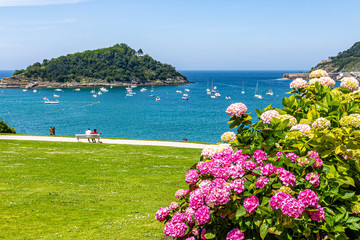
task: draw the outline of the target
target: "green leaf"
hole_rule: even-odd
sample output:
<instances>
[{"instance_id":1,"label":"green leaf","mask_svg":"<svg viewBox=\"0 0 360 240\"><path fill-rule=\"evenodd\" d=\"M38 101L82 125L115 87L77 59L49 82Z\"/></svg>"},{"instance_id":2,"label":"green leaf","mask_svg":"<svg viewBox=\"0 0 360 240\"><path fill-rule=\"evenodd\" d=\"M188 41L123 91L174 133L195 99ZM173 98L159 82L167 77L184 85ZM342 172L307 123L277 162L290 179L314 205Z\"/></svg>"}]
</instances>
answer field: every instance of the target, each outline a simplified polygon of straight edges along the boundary
<instances>
[{"instance_id":1,"label":"green leaf","mask_svg":"<svg viewBox=\"0 0 360 240\"><path fill-rule=\"evenodd\" d=\"M339 198L343 199L347 199L352 198L355 194L355 192L351 191L347 192L346 192Z\"/></svg>"},{"instance_id":2,"label":"green leaf","mask_svg":"<svg viewBox=\"0 0 360 240\"><path fill-rule=\"evenodd\" d=\"M334 227L335 232L344 232L345 230L343 226L339 225L338 225Z\"/></svg>"},{"instance_id":3,"label":"green leaf","mask_svg":"<svg viewBox=\"0 0 360 240\"><path fill-rule=\"evenodd\" d=\"M260 236L262 239L266 239L265 238L268 232L268 227L269 227L266 221L261 225L260 230Z\"/></svg>"},{"instance_id":4,"label":"green leaf","mask_svg":"<svg viewBox=\"0 0 360 240\"><path fill-rule=\"evenodd\" d=\"M241 206L237 209L236 213L236 217L238 218L243 216L247 213L246 209L242 206Z\"/></svg>"},{"instance_id":5,"label":"green leaf","mask_svg":"<svg viewBox=\"0 0 360 240\"><path fill-rule=\"evenodd\" d=\"M206 233L205 235L206 239L213 239L217 236L215 234L211 233Z\"/></svg>"},{"instance_id":6,"label":"green leaf","mask_svg":"<svg viewBox=\"0 0 360 240\"><path fill-rule=\"evenodd\" d=\"M349 217L346 222L347 223L354 223L359 221L360 219L359 217Z\"/></svg>"}]
</instances>

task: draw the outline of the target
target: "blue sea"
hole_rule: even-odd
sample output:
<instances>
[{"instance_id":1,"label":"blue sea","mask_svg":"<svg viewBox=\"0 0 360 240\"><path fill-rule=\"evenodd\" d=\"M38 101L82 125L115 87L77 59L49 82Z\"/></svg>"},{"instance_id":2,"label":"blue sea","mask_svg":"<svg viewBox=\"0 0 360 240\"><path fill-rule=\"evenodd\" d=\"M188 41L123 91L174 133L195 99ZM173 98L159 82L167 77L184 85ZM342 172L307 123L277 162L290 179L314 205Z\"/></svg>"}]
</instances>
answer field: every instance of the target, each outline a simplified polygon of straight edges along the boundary
<instances>
[{"instance_id":1,"label":"blue sea","mask_svg":"<svg viewBox=\"0 0 360 240\"><path fill-rule=\"evenodd\" d=\"M146 92L140 92L141 87L134 88L135 95L131 97L126 97L126 89L122 87L109 89L109 93L104 93L96 98L92 97L91 89L82 89L78 92L73 89L65 89L61 92L56 92L52 89L40 89L34 94L31 89L24 93L21 89L0 89L0 116L20 134L28 134L45 135L49 134L49 127L55 127L56 135L74 136L75 134L84 133L89 128L102 131L102 137L112 137L136 139L163 140L171 140L182 141L184 137L189 141L195 141L215 143L220 141L220 137L222 133L229 130L227 123L229 116L224 112L231 103L241 102L246 104L251 115L256 118L255 108L262 109L271 104L276 107L281 107L282 98L289 89L290 80L281 79L284 73L299 72L297 71L179 71L195 83L184 86L162 86L153 88L155 97L151 97L150 86ZM212 84L222 96L212 100L206 92L206 88L211 88ZM180 89L184 92L184 88L189 88L189 100L182 100L182 94L175 92ZM259 86L258 91L265 99L253 98L257 82ZM44 104L43 97L52 100L59 99L59 104ZM13 75L13 71L0 71L0 78ZM273 97L265 94L270 88L274 93ZM58 94L60 98L54 98L52 94ZM244 85L245 94L240 94ZM226 100L224 96L230 96L231 100ZM155 100L156 95L160 97L160 101Z\"/></svg>"}]
</instances>

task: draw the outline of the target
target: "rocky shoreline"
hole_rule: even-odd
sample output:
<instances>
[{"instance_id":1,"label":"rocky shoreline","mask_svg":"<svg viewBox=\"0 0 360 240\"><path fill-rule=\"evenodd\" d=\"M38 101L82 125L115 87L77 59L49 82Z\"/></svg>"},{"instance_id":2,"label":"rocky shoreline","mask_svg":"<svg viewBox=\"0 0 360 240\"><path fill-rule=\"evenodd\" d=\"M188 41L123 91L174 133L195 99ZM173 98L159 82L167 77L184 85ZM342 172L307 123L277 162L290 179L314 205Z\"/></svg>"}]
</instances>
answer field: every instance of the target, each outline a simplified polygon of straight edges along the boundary
<instances>
[{"instance_id":1,"label":"rocky shoreline","mask_svg":"<svg viewBox=\"0 0 360 240\"><path fill-rule=\"evenodd\" d=\"M85 81L76 82L76 81L63 83L59 82L55 82L43 81L41 79L27 78L23 76L13 76L9 77L3 78L0 81L0 88L24 88L28 89L39 88L85 88L111 87L125 87L130 85L143 86L159 86L182 85L194 83L184 79L178 78L174 79L170 79L153 81L149 81L137 79L130 82L112 82L110 83L106 81L97 79L88 79Z\"/></svg>"},{"instance_id":2,"label":"rocky shoreline","mask_svg":"<svg viewBox=\"0 0 360 240\"><path fill-rule=\"evenodd\" d=\"M340 80L344 77L354 77L358 80L360 80L360 72L343 72L339 73L328 73L331 78L335 80ZM297 78L308 79L309 79L309 77L310 73L287 73L283 75L284 80L285 79L290 79L292 80Z\"/></svg>"}]
</instances>

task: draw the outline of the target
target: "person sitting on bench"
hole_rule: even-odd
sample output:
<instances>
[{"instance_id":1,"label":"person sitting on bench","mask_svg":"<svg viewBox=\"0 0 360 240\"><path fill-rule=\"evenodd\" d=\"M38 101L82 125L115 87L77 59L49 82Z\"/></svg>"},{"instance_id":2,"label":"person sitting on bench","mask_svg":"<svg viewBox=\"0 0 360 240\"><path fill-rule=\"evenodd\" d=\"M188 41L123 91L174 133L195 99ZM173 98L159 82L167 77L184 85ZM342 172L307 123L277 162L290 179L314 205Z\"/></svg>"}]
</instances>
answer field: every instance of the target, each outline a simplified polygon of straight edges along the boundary
<instances>
[{"instance_id":1,"label":"person sitting on bench","mask_svg":"<svg viewBox=\"0 0 360 240\"><path fill-rule=\"evenodd\" d=\"M89 127L88 129L85 133L86 135L90 135L91 133L91 131ZM90 144L90 139L88 137L88 141Z\"/></svg>"},{"instance_id":2,"label":"person sitting on bench","mask_svg":"<svg viewBox=\"0 0 360 240\"><path fill-rule=\"evenodd\" d=\"M101 135L101 131L99 134L95 128L94 131L90 134L96 134ZM96 140L94 139L92 139L93 143L96 143ZM98 140L99 143L101 143L100 138Z\"/></svg>"}]
</instances>

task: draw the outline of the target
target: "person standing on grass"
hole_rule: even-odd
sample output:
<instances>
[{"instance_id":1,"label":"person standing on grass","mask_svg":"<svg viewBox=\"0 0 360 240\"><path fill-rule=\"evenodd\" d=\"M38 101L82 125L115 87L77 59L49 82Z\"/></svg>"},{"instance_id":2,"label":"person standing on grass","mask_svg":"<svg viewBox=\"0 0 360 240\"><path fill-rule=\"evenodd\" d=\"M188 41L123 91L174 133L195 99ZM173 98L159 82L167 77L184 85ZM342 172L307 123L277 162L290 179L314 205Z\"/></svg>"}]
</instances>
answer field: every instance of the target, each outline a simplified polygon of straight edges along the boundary
<instances>
[{"instance_id":1,"label":"person standing on grass","mask_svg":"<svg viewBox=\"0 0 360 240\"><path fill-rule=\"evenodd\" d=\"M88 129L85 133L86 135L90 135L91 133L91 131L89 127ZM90 139L88 137L88 141L90 144Z\"/></svg>"},{"instance_id":2,"label":"person standing on grass","mask_svg":"<svg viewBox=\"0 0 360 240\"><path fill-rule=\"evenodd\" d=\"M102 143L100 140L101 131L99 134L95 128L94 131L90 134L98 134L99 136L98 143ZM92 139L93 143L96 143L96 140L94 139Z\"/></svg>"}]
</instances>

